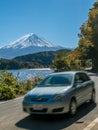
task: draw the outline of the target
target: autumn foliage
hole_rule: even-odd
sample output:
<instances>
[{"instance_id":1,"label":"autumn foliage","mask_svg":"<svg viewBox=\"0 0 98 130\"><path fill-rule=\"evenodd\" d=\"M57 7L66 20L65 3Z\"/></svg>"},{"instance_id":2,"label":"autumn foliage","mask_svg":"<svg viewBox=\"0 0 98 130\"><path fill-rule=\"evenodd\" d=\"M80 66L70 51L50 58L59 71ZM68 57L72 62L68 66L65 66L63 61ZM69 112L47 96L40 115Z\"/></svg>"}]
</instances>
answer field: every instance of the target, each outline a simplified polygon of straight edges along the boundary
<instances>
[{"instance_id":1,"label":"autumn foliage","mask_svg":"<svg viewBox=\"0 0 98 130\"><path fill-rule=\"evenodd\" d=\"M86 22L84 23L83 24L80 28L80 33L78 34L79 38L78 47L76 49L64 56L63 54L61 59L60 57L60 61L62 59L64 59L64 61L67 67L65 70L83 70L88 67L92 68L92 71L98 72L98 2L95 2L92 9L89 10L88 18Z\"/></svg>"}]
</instances>

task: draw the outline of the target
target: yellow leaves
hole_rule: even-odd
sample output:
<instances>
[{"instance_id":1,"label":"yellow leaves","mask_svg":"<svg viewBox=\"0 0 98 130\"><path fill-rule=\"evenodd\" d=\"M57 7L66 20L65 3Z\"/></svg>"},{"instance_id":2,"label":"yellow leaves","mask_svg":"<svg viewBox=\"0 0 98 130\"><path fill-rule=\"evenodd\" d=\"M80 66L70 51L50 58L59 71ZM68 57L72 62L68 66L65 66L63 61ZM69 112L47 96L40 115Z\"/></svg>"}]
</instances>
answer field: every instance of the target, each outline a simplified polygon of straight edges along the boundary
<instances>
[{"instance_id":1,"label":"yellow leaves","mask_svg":"<svg viewBox=\"0 0 98 130\"><path fill-rule=\"evenodd\" d=\"M88 33L92 33L92 27L88 26L87 25L86 31L87 29Z\"/></svg>"},{"instance_id":2,"label":"yellow leaves","mask_svg":"<svg viewBox=\"0 0 98 130\"><path fill-rule=\"evenodd\" d=\"M94 44L89 40L85 38L81 38L79 41L79 47L83 47L84 46L86 48L90 47L94 47Z\"/></svg>"},{"instance_id":3,"label":"yellow leaves","mask_svg":"<svg viewBox=\"0 0 98 130\"><path fill-rule=\"evenodd\" d=\"M77 49L75 50L68 55L66 56L66 60L68 64L71 64L72 62L75 63L75 61L79 59L80 53Z\"/></svg>"},{"instance_id":4,"label":"yellow leaves","mask_svg":"<svg viewBox=\"0 0 98 130\"><path fill-rule=\"evenodd\" d=\"M95 18L98 13L98 9L92 9L89 14L89 18L92 20L95 19Z\"/></svg>"}]
</instances>

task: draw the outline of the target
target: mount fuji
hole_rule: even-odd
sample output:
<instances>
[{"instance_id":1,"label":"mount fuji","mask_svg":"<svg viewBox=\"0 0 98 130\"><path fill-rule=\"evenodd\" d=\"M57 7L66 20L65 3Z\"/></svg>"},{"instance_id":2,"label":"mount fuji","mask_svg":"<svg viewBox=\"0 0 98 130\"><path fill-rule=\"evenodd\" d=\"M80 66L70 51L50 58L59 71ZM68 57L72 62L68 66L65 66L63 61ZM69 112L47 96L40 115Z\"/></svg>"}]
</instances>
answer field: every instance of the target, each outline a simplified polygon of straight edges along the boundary
<instances>
[{"instance_id":1,"label":"mount fuji","mask_svg":"<svg viewBox=\"0 0 98 130\"><path fill-rule=\"evenodd\" d=\"M0 57L2 58L11 59L15 57L24 55L31 54L39 52L48 51L55 51L60 49L64 49L63 47L55 45L42 38L38 37L36 34L30 33L32 34L28 34L24 36L10 44L0 48Z\"/></svg>"}]
</instances>

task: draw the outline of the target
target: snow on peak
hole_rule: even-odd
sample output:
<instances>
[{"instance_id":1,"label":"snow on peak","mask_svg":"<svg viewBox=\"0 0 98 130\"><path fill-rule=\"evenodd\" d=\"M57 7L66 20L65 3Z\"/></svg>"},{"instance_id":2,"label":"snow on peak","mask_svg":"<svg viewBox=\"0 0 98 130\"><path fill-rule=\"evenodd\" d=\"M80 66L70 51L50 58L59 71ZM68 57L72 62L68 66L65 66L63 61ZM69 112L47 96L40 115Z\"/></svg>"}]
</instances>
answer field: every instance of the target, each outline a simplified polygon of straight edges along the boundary
<instances>
[{"instance_id":1,"label":"snow on peak","mask_svg":"<svg viewBox=\"0 0 98 130\"><path fill-rule=\"evenodd\" d=\"M37 36L36 34L31 33L29 34L28 34L22 37L8 45L4 47L0 48L0 55L1 57L9 59L12 58L19 56L30 54L41 52L46 51L54 51L64 48L60 46L57 46L51 43L44 39Z\"/></svg>"},{"instance_id":2,"label":"snow on peak","mask_svg":"<svg viewBox=\"0 0 98 130\"><path fill-rule=\"evenodd\" d=\"M32 46L33 48L33 46L38 47L51 47L49 48L53 47L57 47L57 46L51 43L44 39L39 37L35 34L33 33L29 33L31 34L28 34L22 37L8 45L3 48L22 48L20 49L25 48Z\"/></svg>"}]
</instances>

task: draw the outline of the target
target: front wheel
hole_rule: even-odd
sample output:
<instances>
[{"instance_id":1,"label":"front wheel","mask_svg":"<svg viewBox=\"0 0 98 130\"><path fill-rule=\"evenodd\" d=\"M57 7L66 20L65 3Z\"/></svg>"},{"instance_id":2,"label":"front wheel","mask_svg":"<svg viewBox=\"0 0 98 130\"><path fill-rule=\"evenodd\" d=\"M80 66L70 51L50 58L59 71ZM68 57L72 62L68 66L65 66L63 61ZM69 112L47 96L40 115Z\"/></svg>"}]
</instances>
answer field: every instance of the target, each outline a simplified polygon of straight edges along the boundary
<instances>
[{"instance_id":1,"label":"front wheel","mask_svg":"<svg viewBox=\"0 0 98 130\"><path fill-rule=\"evenodd\" d=\"M69 113L72 118L76 113L77 109L77 105L75 100L73 98L70 103L69 109Z\"/></svg>"}]
</instances>

